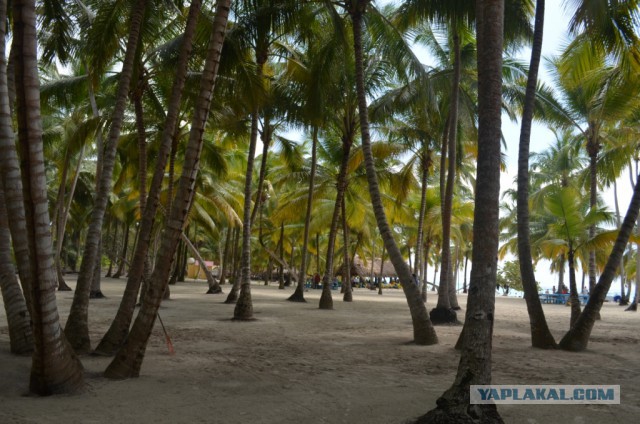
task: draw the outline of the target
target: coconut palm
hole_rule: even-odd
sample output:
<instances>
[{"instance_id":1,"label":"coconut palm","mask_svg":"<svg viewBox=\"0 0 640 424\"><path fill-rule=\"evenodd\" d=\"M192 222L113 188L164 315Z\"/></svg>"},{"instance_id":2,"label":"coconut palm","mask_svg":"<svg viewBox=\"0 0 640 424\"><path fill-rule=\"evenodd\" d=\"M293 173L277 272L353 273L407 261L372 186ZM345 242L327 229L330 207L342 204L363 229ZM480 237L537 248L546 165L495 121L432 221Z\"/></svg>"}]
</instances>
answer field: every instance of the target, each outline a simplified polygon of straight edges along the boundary
<instances>
[{"instance_id":1,"label":"coconut palm","mask_svg":"<svg viewBox=\"0 0 640 424\"><path fill-rule=\"evenodd\" d=\"M15 271L15 267L11 255L11 246L10 233L4 197L4 191L0 184L0 286L9 329L10 349L11 353L18 354L24 354L33 352L33 334L31 329L30 316L25 299L22 293Z\"/></svg>"},{"instance_id":2,"label":"coconut palm","mask_svg":"<svg viewBox=\"0 0 640 424\"><path fill-rule=\"evenodd\" d=\"M104 216L112 186L112 176L117 148L117 142L121 128L129 90L140 32L147 4L147 0L139 0L134 4L131 15L129 35L127 45L116 96L116 104L111 117L111 124L107 138L106 147L100 170L100 180L83 253L83 257L73 301L64 331L75 351L81 353L87 353L90 349L90 340L88 332L88 302L93 275L99 260L98 256Z\"/></svg>"},{"instance_id":3,"label":"coconut palm","mask_svg":"<svg viewBox=\"0 0 640 424\"><path fill-rule=\"evenodd\" d=\"M570 327L574 325L580 313L580 304L575 275L575 263L578 256L584 258L590 255L579 255L580 252L587 252L594 248L605 249L611 245L618 231L600 232L594 237L590 237L589 227L613 222L613 215L602 209L593 209L582 197L577 190L571 187L565 187L551 192L544 198L545 212L555 218L548 226L546 240L540 243L542 249L546 250L553 246L551 256L557 256L561 253L567 257L569 267L571 314Z\"/></svg>"},{"instance_id":4,"label":"coconut palm","mask_svg":"<svg viewBox=\"0 0 640 424\"><path fill-rule=\"evenodd\" d=\"M201 3L200 1L193 1L188 16L178 62L176 75L173 86L159 152L156 162L156 166L149 192L149 201L143 211L140 229L131 268L128 275L127 284L117 313L109 329L96 348L96 352L103 354L113 354L119 346L123 343L130 326L143 274L154 222L157 210L165 167L178 121L180 103L184 86L191 47Z\"/></svg>"},{"instance_id":5,"label":"coconut palm","mask_svg":"<svg viewBox=\"0 0 640 424\"><path fill-rule=\"evenodd\" d=\"M16 56L16 88L18 135L24 198L24 205L31 272L34 277L30 290L31 306L30 310L35 344L30 381L30 391L40 395L74 392L83 389L84 385L82 365L67 342L61 328L55 300L56 274L52 259L52 245L45 178L40 107L38 71L36 49L36 26L35 1L14 1L13 6L13 39ZM5 3L0 6L4 10Z\"/></svg>"},{"instance_id":6,"label":"coconut palm","mask_svg":"<svg viewBox=\"0 0 640 424\"><path fill-rule=\"evenodd\" d=\"M463 349L457 374L453 384L439 399L437 407L417 422L448 422L472 422L479 419L485 422L503 422L494 405L469 405L469 384L489 384L491 380L491 351L497 266L500 158L501 89L504 3L500 0L477 1L478 79L479 122L478 133L478 159L475 203L484 205L474 211L474 241L469 296L462 340Z\"/></svg>"},{"instance_id":7,"label":"coconut palm","mask_svg":"<svg viewBox=\"0 0 640 424\"><path fill-rule=\"evenodd\" d=\"M198 163L202 147L204 129L210 107L223 45L230 8L229 0L217 2L207 58L201 79L201 87L191 128L189 141L183 164L183 169L175 199L163 232L163 236L157 262L155 267L139 313L125 342L114 359L104 372L107 378L123 379L138 376L143 359L145 350L169 276L172 261L174 257L179 238L182 233L187 213L191 206ZM245 204L245 214L247 209Z\"/></svg>"},{"instance_id":8,"label":"coconut palm","mask_svg":"<svg viewBox=\"0 0 640 424\"><path fill-rule=\"evenodd\" d=\"M414 341L419 344L432 344L437 343L437 338L427 314L425 306L420 297L418 289L414 283L410 270L403 258L394 238L388 223L381 197L371 147L365 80L363 32L363 19L370 2L366 0L351 0L340 4L349 15L352 23L356 89L358 104L358 112L362 145L365 161L365 166L371 200L378 227L386 249L400 279L411 312L414 332Z\"/></svg>"}]
</instances>

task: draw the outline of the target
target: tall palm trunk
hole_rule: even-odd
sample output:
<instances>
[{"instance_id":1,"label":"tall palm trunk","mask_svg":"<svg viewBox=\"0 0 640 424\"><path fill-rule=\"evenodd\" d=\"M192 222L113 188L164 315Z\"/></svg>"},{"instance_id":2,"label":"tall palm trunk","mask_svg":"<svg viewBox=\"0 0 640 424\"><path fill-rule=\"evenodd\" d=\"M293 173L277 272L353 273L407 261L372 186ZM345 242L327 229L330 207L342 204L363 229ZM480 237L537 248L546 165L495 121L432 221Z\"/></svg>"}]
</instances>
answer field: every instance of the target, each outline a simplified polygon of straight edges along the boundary
<instances>
[{"instance_id":1,"label":"tall palm trunk","mask_svg":"<svg viewBox=\"0 0 640 424\"><path fill-rule=\"evenodd\" d=\"M597 164L598 156L601 146L597 138L597 133L596 129L590 126L587 132L588 136L587 145L587 149L589 156L590 201L590 207L593 211L597 206ZM590 249L589 254L588 270L589 276L589 289L591 293L596 285L596 254L595 249ZM589 238L592 240L595 235L596 229L594 224L589 229ZM624 292L620 294L624 297Z\"/></svg>"},{"instance_id":2,"label":"tall palm trunk","mask_svg":"<svg viewBox=\"0 0 640 424\"><path fill-rule=\"evenodd\" d=\"M351 268L349 254L349 229L346 214L346 203L343 198L342 208L343 235L344 242L343 245L343 268L342 279L343 277L342 285L342 289L344 293L343 297L343 301L348 302L353 302L350 269Z\"/></svg>"},{"instance_id":3,"label":"tall palm trunk","mask_svg":"<svg viewBox=\"0 0 640 424\"><path fill-rule=\"evenodd\" d=\"M245 178L243 220L242 243L242 252L240 268L241 273L240 284L240 293L234 309L234 320L253 320L253 308L251 296L251 274L251 205L253 166L258 132L258 111L256 107L252 113L251 122L251 132L249 150L247 160L247 168ZM259 72L260 77L263 74Z\"/></svg>"},{"instance_id":4,"label":"tall palm trunk","mask_svg":"<svg viewBox=\"0 0 640 424\"><path fill-rule=\"evenodd\" d=\"M549 330L538 294L533 265L530 242L529 223L529 165L531 130L539 65L540 61L543 36L545 0L537 0L534 31L534 36L522 118L519 145L517 191L517 220L518 242L518 255L525 299L529 316L532 347L547 349L556 347L555 341Z\"/></svg>"},{"instance_id":5,"label":"tall palm trunk","mask_svg":"<svg viewBox=\"0 0 640 424\"><path fill-rule=\"evenodd\" d=\"M227 304L234 304L237 302L240 285L240 265L239 265L241 253L240 248L240 227L235 227L234 231L231 258L232 256L231 278L230 278L232 287L224 303Z\"/></svg>"},{"instance_id":6,"label":"tall palm trunk","mask_svg":"<svg viewBox=\"0 0 640 424\"><path fill-rule=\"evenodd\" d=\"M86 146L83 145L78 155L77 162L72 182L70 187L66 204L61 203L60 215L58 215L56 222L56 242L54 254L55 254L54 261L56 268L58 283L58 290L63 291L70 291L71 289L64 280L62 273L62 265L61 256L65 233L66 226L74 195L80 175L85 149Z\"/></svg>"},{"instance_id":7,"label":"tall palm trunk","mask_svg":"<svg viewBox=\"0 0 640 424\"><path fill-rule=\"evenodd\" d=\"M413 337L416 344L427 345L437 343L437 337L430 320L425 306L420 297L418 288L413 283L412 275L394 239L385 214L377 179L371 147L365 85L364 84L364 57L362 39L363 15L368 4L369 0L357 0L355 8L349 11L353 25L356 83L362 143L369 191L374 212L380 233L395 269L399 277L408 303L413 325Z\"/></svg>"},{"instance_id":8,"label":"tall palm trunk","mask_svg":"<svg viewBox=\"0 0 640 424\"><path fill-rule=\"evenodd\" d=\"M574 252L571 246L568 255L569 274L570 286L570 293L569 298L571 311L570 318L570 328L573 327L579 316L581 311L580 308L580 300L578 294L576 278L575 271L575 267Z\"/></svg>"},{"instance_id":9,"label":"tall palm trunk","mask_svg":"<svg viewBox=\"0 0 640 424\"><path fill-rule=\"evenodd\" d=\"M152 274L140 311L125 342L105 372L107 378L121 379L138 377L146 348L167 283L175 253L193 198L206 121L208 117L225 35L231 0L219 0L216 6L216 12L206 59L200 82L200 87L183 164L183 169L175 199L164 228L157 262Z\"/></svg>"},{"instance_id":10,"label":"tall palm trunk","mask_svg":"<svg viewBox=\"0 0 640 424\"><path fill-rule=\"evenodd\" d=\"M4 191L0 183L0 286L8 325L10 344L10 352L16 354L24 354L33 352L33 334L31 328L30 317L25 299L23 295L17 278L16 277L14 266L11 256L11 246L10 233L8 225L8 219L4 197Z\"/></svg>"},{"instance_id":11,"label":"tall palm trunk","mask_svg":"<svg viewBox=\"0 0 640 424\"><path fill-rule=\"evenodd\" d=\"M318 126L313 128L311 159L311 167L309 179L309 187L307 196L307 200L303 241L301 252L301 264L299 276L295 292L288 298L289 301L306 302L304 298L304 286L306 278L308 253L309 234L312 208L315 177L317 162Z\"/></svg>"},{"instance_id":12,"label":"tall palm trunk","mask_svg":"<svg viewBox=\"0 0 640 424\"><path fill-rule=\"evenodd\" d=\"M478 150L475 204L483 207L476 207L474 213L473 237L474 243L471 274L460 361L454 383L437 401L438 407L419 419L418 422L503 423L494 405L470 405L470 385L485 385L491 383L491 357L497 265L500 175L501 103L504 0L478 0L476 4L477 28L478 110Z\"/></svg>"},{"instance_id":13,"label":"tall palm trunk","mask_svg":"<svg viewBox=\"0 0 640 424\"><path fill-rule=\"evenodd\" d=\"M423 144L423 154L420 161L421 171L421 197L417 233L417 238L415 256L415 262L414 269L419 278L419 281L425 281L423 284L426 288L426 280L425 273L423 273L421 263L422 263L423 249L424 218L426 213L427 197L428 173L431 159L430 156L430 152L427 147ZM426 297L426 292L423 288L422 292Z\"/></svg>"},{"instance_id":14,"label":"tall palm trunk","mask_svg":"<svg viewBox=\"0 0 640 424\"><path fill-rule=\"evenodd\" d=\"M29 250L21 176L15 142L11 106L13 102L10 98L11 90L15 101L15 82L9 87L7 69L15 69L16 51L17 47L14 43L11 49L13 56L13 66L8 67L6 57L6 28L7 2L3 0L0 3L0 182L3 193L3 200L7 213L11 218L8 223L13 245L13 254L17 264L19 279L28 309L31 310L31 294L33 283L29 258ZM13 71L10 79L16 79Z\"/></svg>"},{"instance_id":15,"label":"tall palm trunk","mask_svg":"<svg viewBox=\"0 0 640 424\"><path fill-rule=\"evenodd\" d=\"M99 260L99 249L103 220L112 186L112 177L118 141L125 111L139 37L143 19L146 10L147 0L136 0L132 11L129 36L117 91L116 102L111 118L111 123L102 165L98 190L92 212L84 249L82 262L73 301L65 328L65 333L75 351L79 353L87 353L90 349L90 341L88 327L88 308L92 277Z\"/></svg>"},{"instance_id":16,"label":"tall palm trunk","mask_svg":"<svg viewBox=\"0 0 640 424\"><path fill-rule=\"evenodd\" d=\"M117 313L109 328L96 349L96 353L112 355L123 344L129 329L135 308L136 301L143 276L160 195L167 160L177 127L182 92L186 78L187 66L190 56L195 29L201 6L201 0L193 0L191 4L179 55L175 78L173 84L159 150L147 201L142 216L134 255L127 279L124 293Z\"/></svg>"},{"instance_id":17,"label":"tall palm trunk","mask_svg":"<svg viewBox=\"0 0 640 424\"><path fill-rule=\"evenodd\" d=\"M350 151L353 142L352 138L343 136L342 149L342 160L337 179L336 185L337 193L330 227L325 266L325 270L322 281L322 292L319 304L319 309L333 309L333 301L331 293L331 286L333 278L333 266L335 247L335 241L337 234L341 204L342 204L347 185L347 171Z\"/></svg>"},{"instance_id":18,"label":"tall palm trunk","mask_svg":"<svg viewBox=\"0 0 640 424\"><path fill-rule=\"evenodd\" d=\"M35 342L30 380L30 391L40 395L75 392L84 389L83 367L67 342L61 329L55 298L56 278L53 256L44 162L38 69L36 49L36 23L35 2L31 0L14 0L13 5L13 42L17 52L15 65L18 133L24 202L31 274L35 277L31 294L31 317Z\"/></svg>"},{"instance_id":19,"label":"tall palm trunk","mask_svg":"<svg viewBox=\"0 0 640 424\"><path fill-rule=\"evenodd\" d=\"M460 39L458 31L455 25L453 38L454 44L454 74L451 91L451 100L448 123L448 162L446 184L443 201L442 214L442 244L440 280L437 307L430 311L430 318L434 324L448 324L457 322L457 315L452 306L452 294L453 284L452 276L453 267L451 256L450 240L453 199L453 193L455 181L457 144L458 105L461 66L460 61Z\"/></svg>"},{"instance_id":20,"label":"tall palm trunk","mask_svg":"<svg viewBox=\"0 0 640 424\"><path fill-rule=\"evenodd\" d=\"M619 271L620 275L620 286L621 298L619 302L620 307L628 304L630 300L630 296L628 295L625 296L625 290L626 276L624 256L621 259ZM621 219L618 199L618 195L617 184L615 180L613 181L614 197L614 201L616 221L617 227L620 228L621 223ZM629 291L631 287L631 284L629 284Z\"/></svg>"},{"instance_id":21,"label":"tall palm trunk","mask_svg":"<svg viewBox=\"0 0 640 424\"><path fill-rule=\"evenodd\" d=\"M599 280L594 289L590 291L590 295L589 300L586 305L575 324L565 335L559 343L561 349L573 351L581 351L587 348L590 335L600 310L614 278L630 236L633 231L635 222L638 217L638 213L640 209L640 184L636 184L630 204L622 224L613 248L610 254L603 272L600 276Z\"/></svg>"}]
</instances>

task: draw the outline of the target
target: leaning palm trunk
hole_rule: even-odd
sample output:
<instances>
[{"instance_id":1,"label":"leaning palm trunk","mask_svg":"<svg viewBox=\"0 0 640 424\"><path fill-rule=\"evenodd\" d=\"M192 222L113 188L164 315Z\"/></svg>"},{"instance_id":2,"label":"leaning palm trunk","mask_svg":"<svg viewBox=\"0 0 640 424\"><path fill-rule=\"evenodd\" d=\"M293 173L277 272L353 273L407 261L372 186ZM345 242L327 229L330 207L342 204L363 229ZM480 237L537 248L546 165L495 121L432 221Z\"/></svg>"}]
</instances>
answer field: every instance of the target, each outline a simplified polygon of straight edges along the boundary
<instances>
[{"instance_id":1,"label":"leaning palm trunk","mask_svg":"<svg viewBox=\"0 0 640 424\"><path fill-rule=\"evenodd\" d=\"M105 371L106 378L123 379L139 376L140 369L146 348L168 280L176 249L194 196L195 186L205 126L208 117L225 35L231 0L218 0L210 42L200 84L200 88L183 163L183 168L175 198L163 231L163 235L157 261L149 282L140 311L123 346Z\"/></svg>"},{"instance_id":2,"label":"leaning palm trunk","mask_svg":"<svg viewBox=\"0 0 640 424\"><path fill-rule=\"evenodd\" d=\"M21 169L29 255L31 274L35 277L31 289L31 316L34 339L34 349L30 380L30 392L41 395L76 392L84 389L83 367L66 340L61 328L55 297L56 275L54 266L44 162L37 56L35 0L14 0L13 5L13 42L17 52L15 66L18 133Z\"/></svg>"},{"instance_id":3,"label":"leaning palm trunk","mask_svg":"<svg viewBox=\"0 0 640 424\"><path fill-rule=\"evenodd\" d=\"M362 7L350 12L353 25L356 83L362 143L369 191L374 212L380 233L395 269L400 279L410 310L413 326L413 338L415 343L425 345L437 343L437 337L430 320L425 306L420 297L418 288L413 282L410 269L404 260L395 241L387 220L383 206L373 159L369 129L368 113L364 80L364 71L362 38L363 12L369 0L360 0L359 2Z\"/></svg>"},{"instance_id":4,"label":"leaning palm trunk","mask_svg":"<svg viewBox=\"0 0 640 424\"><path fill-rule=\"evenodd\" d=\"M24 354L33 352L33 336L31 328L30 317L25 300L15 273L14 265L11 256L11 246L10 233L8 225L8 218L5 205L4 196L4 192L0 183L0 286L6 314L9 333L10 345L10 352L16 354Z\"/></svg>"},{"instance_id":5,"label":"leaning palm trunk","mask_svg":"<svg viewBox=\"0 0 640 424\"><path fill-rule=\"evenodd\" d=\"M194 256L200 268L204 269L205 276L207 280L209 289L208 288L207 294L215 294L222 293L220 286L209 269L207 268L206 263L196 248L187 237L183 231L180 238L185 244L189 250Z\"/></svg>"},{"instance_id":6,"label":"leaning palm trunk","mask_svg":"<svg viewBox=\"0 0 640 424\"><path fill-rule=\"evenodd\" d=\"M109 329L96 349L96 353L112 355L123 344L129 329L135 308L136 301L145 269L154 223L159 201L167 158L169 154L178 119L180 105L192 43L198 16L200 12L201 0L194 0L191 4L178 61L176 75L173 85L163 132L153 177L141 221L134 255L127 279L124 293L117 313Z\"/></svg>"},{"instance_id":7,"label":"leaning palm trunk","mask_svg":"<svg viewBox=\"0 0 640 424\"><path fill-rule=\"evenodd\" d=\"M533 44L524 104L519 145L518 167L517 214L518 248L518 255L524 294L530 321L531 341L533 347L547 349L556 347L556 343L548 327L544 313L537 291L530 244L529 221L529 165L531 130L537 81L537 77L541 55L544 21L545 0L537 0L536 9Z\"/></svg>"},{"instance_id":8,"label":"leaning palm trunk","mask_svg":"<svg viewBox=\"0 0 640 424\"><path fill-rule=\"evenodd\" d=\"M314 185L317 161L318 128L314 127L313 131L311 159L311 167L309 179L309 186L307 200L303 241L301 252L301 264L299 276L295 292L286 300L290 301L307 302L304 298L304 286L306 278L308 251L308 247L309 233L313 200Z\"/></svg>"},{"instance_id":9,"label":"leaning palm trunk","mask_svg":"<svg viewBox=\"0 0 640 424\"><path fill-rule=\"evenodd\" d=\"M494 405L470 405L470 385L485 385L491 383L491 356L497 265L500 176L501 103L504 0L477 0L476 5L477 20L478 118L478 150L475 204L483 206L474 209L473 239L474 243L469 294L464 329L462 333L462 351L456 377L452 386L437 401L438 407L419 419L418 422L503 423Z\"/></svg>"},{"instance_id":10,"label":"leaning palm trunk","mask_svg":"<svg viewBox=\"0 0 640 424\"><path fill-rule=\"evenodd\" d=\"M636 184L632 198L615 243L603 272L600 276L598 283L590 293L589 300L573 327L569 330L559 343L561 349L573 351L581 351L587 348L590 335L607 293L615 276L628 241L633 231L635 222L638 217L638 213L640 209L640 184Z\"/></svg>"},{"instance_id":11,"label":"leaning palm trunk","mask_svg":"<svg viewBox=\"0 0 640 424\"><path fill-rule=\"evenodd\" d=\"M133 7L131 19L129 36L117 91L116 102L111 118L111 124L101 168L99 185L91 217L84 250L83 257L73 301L64 331L75 351L81 353L87 353L90 349L90 341L88 327L88 308L92 277L99 260L99 249L103 220L112 186L112 177L118 141L125 111L140 32L148 0L137 0Z\"/></svg>"}]
</instances>

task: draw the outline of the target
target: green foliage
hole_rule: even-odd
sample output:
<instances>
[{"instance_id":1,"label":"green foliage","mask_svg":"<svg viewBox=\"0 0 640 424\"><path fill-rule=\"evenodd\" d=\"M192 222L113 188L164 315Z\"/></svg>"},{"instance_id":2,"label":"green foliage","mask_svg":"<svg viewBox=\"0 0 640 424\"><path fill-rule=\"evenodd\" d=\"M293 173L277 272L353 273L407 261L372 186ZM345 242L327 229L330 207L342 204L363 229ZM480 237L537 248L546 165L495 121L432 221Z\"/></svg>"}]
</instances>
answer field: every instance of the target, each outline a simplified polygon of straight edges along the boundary
<instances>
[{"instance_id":1,"label":"green foliage","mask_svg":"<svg viewBox=\"0 0 640 424\"><path fill-rule=\"evenodd\" d=\"M519 291L523 291L523 286L520 271L520 265L518 259L514 260L505 262L501 269L498 270L497 278L496 280L500 287L504 287L508 284L510 289L514 289ZM536 282L538 292L541 290L540 286L538 282Z\"/></svg>"}]
</instances>

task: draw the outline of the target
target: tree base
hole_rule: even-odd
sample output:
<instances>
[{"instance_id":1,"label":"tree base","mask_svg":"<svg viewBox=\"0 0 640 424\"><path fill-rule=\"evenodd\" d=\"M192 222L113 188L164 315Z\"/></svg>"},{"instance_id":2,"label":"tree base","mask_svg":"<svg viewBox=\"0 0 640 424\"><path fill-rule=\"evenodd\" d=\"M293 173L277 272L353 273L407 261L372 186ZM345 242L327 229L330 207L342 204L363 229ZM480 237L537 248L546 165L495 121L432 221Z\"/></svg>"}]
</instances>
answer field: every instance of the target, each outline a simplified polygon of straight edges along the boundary
<instances>
[{"instance_id":1,"label":"tree base","mask_svg":"<svg viewBox=\"0 0 640 424\"><path fill-rule=\"evenodd\" d=\"M441 308L436 307L429 312L430 319L433 325L442 325L461 324L457 319L457 315L455 310L451 309Z\"/></svg>"},{"instance_id":2,"label":"tree base","mask_svg":"<svg viewBox=\"0 0 640 424\"><path fill-rule=\"evenodd\" d=\"M106 296L99 290L97 291L91 291L89 297L91 299L106 299Z\"/></svg>"},{"instance_id":3,"label":"tree base","mask_svg":"<svg viewBox=\"0 0 640 424\"><path fill-rule=\"evenodd\" d=\"M58 287L58 291L72 291L71 287L68 286L64 280L61 280L59 283Z\"/></svg>"},{"instance_id":4,"label":"tree base","mask_svg":"<svg viewBox=\"0 0 640 424\"><path fill-rule=\"evenodd\" d=\"M206 293L207 294L224 294L221 288L219 287L210 287Z\"/></svg>"},{"instance_id":5,"label":"tree base","mask_svg":"<svg viewBox=\"0 0 640 424\"><path fill-rule=\"evenodd\" d=\"M469 405L467 409L465 410L458 407L454 408L443 408L439 407L431 411L415 420L410 422L412 424L500 424L504 423L495 406L496 405Z\"/></svg>"},{"instance_id":6,"label":"tree base","mask_svg":"<svg viewBox=\"0 0 640 424\"><path fill-rule=\"evenodd\" d=\"M634 303L632 303L629 307L624 310L626 311L637 311L637 305L634 301Z\"/></svg>"},{"instance_id":7,"label":"tree base","mask_svg":"<svg viewBox=\"0 0 640 424\"><path fill-rule=\"evenodd\" d=\"M287 301L295 302L306 303L303 290L302 290L299 286L289 298L287 298Z\"/></svg>"}]
</instances>

